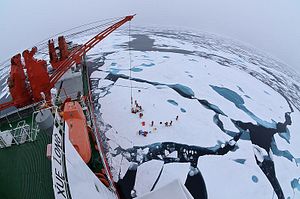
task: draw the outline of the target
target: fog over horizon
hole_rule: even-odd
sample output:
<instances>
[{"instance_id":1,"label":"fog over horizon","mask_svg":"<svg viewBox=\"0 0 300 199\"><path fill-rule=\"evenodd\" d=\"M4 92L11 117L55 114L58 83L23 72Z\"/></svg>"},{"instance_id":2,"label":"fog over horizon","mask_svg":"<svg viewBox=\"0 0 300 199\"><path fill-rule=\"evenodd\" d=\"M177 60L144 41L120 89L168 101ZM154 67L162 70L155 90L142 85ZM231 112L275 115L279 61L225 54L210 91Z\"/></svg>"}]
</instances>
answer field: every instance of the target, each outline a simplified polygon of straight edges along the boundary
<instances>
[{"instance_id":1,"label":"fog over horizon","mask_svg":"<svg viewBox=\"0 0 300 199\"><path fill-rule=\"evenodd\" d=\"M180 0L165 0L161 1L157 0L148 1L136 0L112 0L108 1L88 0L83 1L75 0L47 0L39 1L29 0L25 1L9 0L2 0L0 3L0 25L1 29L0 36L0 64L14 55L32 46L38 42L55 34L71 28L97 20L123 16L131 14L137 14L132 23L133 26L182 27L183 30L190 30L194 29L198 31L212 33L248 44L268 54L272 57L288 65L300 74L300 58L299 54L300 50L300 1L294 0L285 1L281 0L267 0L263 1L259 0L190 0L186 1Z\"/></svg>"}]
</instances>

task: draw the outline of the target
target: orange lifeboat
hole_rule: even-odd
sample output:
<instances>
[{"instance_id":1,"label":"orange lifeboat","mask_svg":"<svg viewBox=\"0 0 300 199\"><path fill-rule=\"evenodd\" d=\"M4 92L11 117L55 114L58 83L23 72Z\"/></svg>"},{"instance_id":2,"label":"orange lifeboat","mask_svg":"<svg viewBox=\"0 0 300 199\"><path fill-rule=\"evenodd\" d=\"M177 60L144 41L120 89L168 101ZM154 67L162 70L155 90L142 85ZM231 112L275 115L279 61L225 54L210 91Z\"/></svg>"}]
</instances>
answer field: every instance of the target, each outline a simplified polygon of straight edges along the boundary
<instances>
[{"instance_id":1,"label":"orange lifeboat","mask_svg":"<svg viewBox=\"0 0 300 199\"><path fill-rule=\"evenodd\" d=\"M64 106L64 112L63 117L69 127L69 138L71 142L86 164L90 161L91 157L91 148L89 138L88 129L85 116L82 109L81 105L76 101L72 102L66 102Z\"/></svg>"}]
</instances>

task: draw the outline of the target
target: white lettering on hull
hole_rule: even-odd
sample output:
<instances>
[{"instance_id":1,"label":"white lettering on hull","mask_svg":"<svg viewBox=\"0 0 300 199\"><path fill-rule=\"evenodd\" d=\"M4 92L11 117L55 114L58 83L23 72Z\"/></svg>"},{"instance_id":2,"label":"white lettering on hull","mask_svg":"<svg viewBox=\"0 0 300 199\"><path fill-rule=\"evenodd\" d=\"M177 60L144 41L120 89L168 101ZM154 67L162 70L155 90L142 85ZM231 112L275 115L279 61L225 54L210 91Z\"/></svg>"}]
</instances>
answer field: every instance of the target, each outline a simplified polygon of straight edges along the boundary
<instances>
[{"instance_id":1,"label":"white lettering on hull","mask_svg":"<svg viewBox=\"0 0 300 199\"><path fill-rule=\"evenodd\" d=\"M54 191L55 199L69 199L68 194L66 185L67 185L66 173L64 172L66 171L65 167L64 158L65 158L63 144L63 136L61 132L59 130L59 126L58 128L54 125L53 133L52 138L52 171L53 187ZM56 116L56 118L58 117L60 116Z\"/></svg>"}]
</instances>

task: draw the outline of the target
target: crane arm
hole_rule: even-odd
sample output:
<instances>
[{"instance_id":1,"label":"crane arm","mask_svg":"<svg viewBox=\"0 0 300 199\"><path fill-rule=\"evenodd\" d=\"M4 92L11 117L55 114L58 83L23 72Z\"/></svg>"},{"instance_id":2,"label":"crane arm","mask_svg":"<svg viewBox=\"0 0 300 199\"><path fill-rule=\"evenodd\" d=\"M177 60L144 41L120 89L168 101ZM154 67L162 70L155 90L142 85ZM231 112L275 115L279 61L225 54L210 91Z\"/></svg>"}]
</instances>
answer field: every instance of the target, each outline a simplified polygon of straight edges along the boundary
<instances>
[{"instance_id":1,"label":"crane arm","mask_svg":"<svg viewBox=\"0 0 300 199\"><path fill-rule=\"evenodd\" d=\"M71 52L69 56L55 71L51 76L50 79L50 89L54 87L54 86L64 74L67 70L69 70L72 65L81 61L82 56L86 53L97 44L115 30L121 26L125 23L132 20L131 19L136 15L129 15L124 18L106 29L98 34L83 45Z\"/></svg>"}]
</instances>

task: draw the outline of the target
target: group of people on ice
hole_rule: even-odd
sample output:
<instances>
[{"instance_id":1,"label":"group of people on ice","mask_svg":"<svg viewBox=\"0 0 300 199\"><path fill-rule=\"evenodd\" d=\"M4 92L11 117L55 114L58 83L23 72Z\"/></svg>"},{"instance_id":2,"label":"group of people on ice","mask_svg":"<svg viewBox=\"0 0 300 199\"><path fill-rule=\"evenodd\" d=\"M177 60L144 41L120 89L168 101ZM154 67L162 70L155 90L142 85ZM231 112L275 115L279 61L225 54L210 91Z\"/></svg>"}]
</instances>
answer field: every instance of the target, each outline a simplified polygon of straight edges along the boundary
<instances>
[{"instance_id":1,"label":"group of people on ice","mask_svg":"<svg viewBox=\"0 0 300 199\"><path fill-rule=\"evenodd\" d=\"M139 118L142 119L144 115L143 112L142 106L135 100L133 105L131 109L131 113L136 114L138 114ZM163 122L161 121L157 123L160 125L164 125L165 127L169 127L173 125L173 120L168 121ZM152 133L152 131L150 129L149 131L145 130L139 130L138 133L138 135L141 135L145 137L150 133ZM151 126L149 127L154 127L153 130L154 131L158 130L156 129L158 128L153 126L155 126L155 122L152 120L149 125ZM141 122L142 127L144 127L146 124L146 122L144 121ZM175 118L175 119L177 122L179 118L178 114Z\"/></svg>"}]
</instances>

